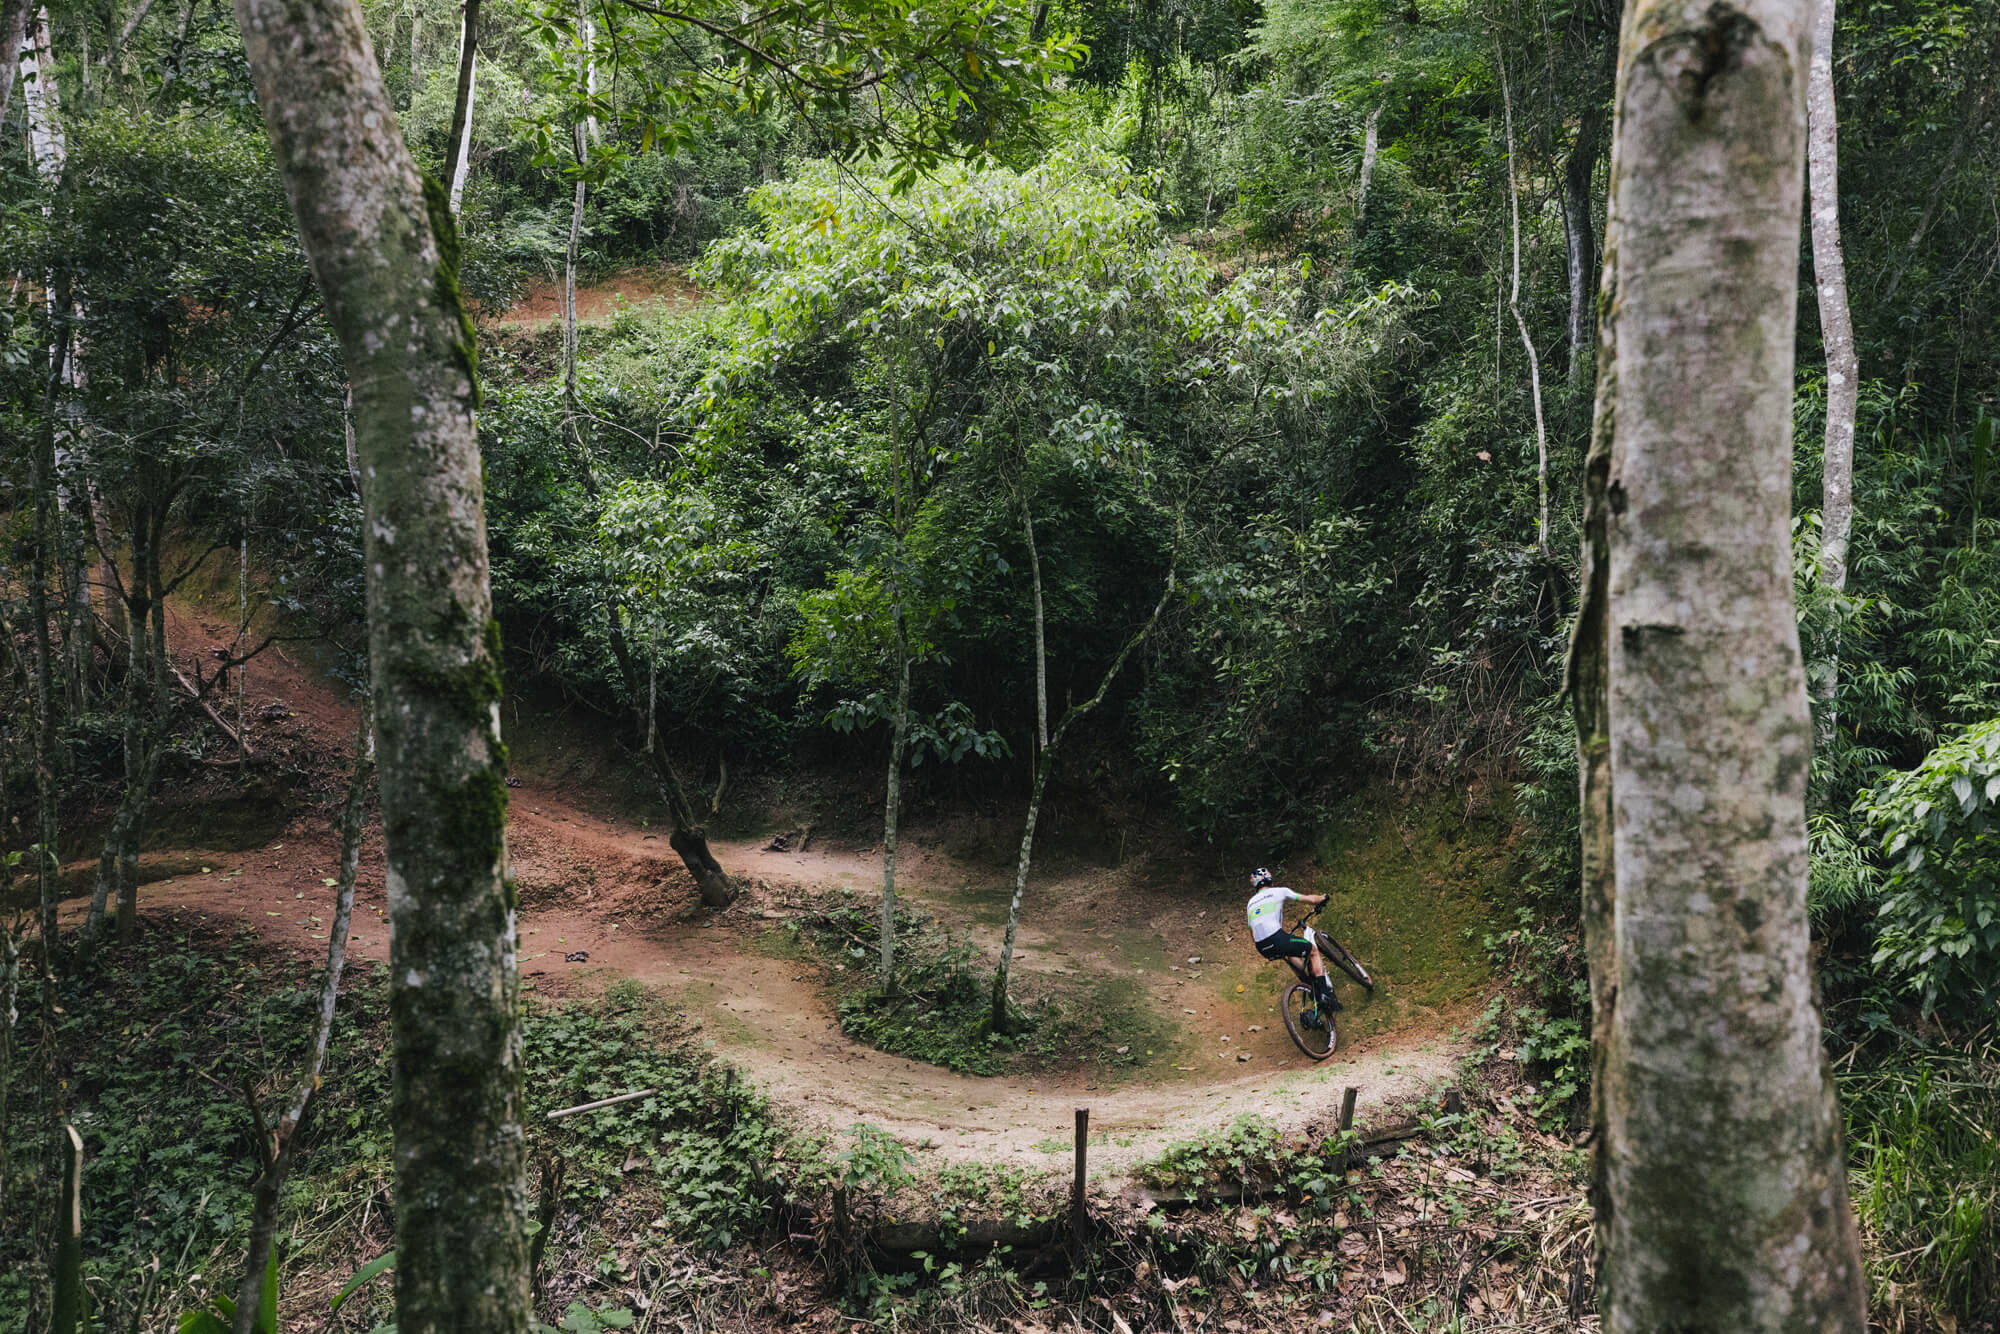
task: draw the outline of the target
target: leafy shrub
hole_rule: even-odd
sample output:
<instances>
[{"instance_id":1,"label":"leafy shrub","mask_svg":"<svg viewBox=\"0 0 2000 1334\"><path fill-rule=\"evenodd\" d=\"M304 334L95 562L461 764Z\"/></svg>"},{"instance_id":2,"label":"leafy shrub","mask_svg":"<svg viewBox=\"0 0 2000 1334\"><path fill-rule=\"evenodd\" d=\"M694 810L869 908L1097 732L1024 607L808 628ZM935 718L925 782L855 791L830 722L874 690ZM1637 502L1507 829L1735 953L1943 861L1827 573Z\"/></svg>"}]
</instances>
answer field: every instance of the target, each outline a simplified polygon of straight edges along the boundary
<instances>
[{"instance_id":1,"label":"leafy shrub","mask_svg":"<svg viewBox=\"0 0 2000 1334\"><path fill-rule=\"evenodd\" d=\"M1861 795L1858 805L1878 839L1887 865L1887 891L1880 909L1880 930L1874 963L1899 975L1918 994L1926 1015L1943 1004L1989 1003L2000 991L2000 800L2000 719L1969 728L1936 748L1920 765Z\"/></svg>"},{"instance_id":2,"label":"leafy shrub","mask_svg":"<svg viewBox=\"0 0 2000 1334\"><path fill-rule=\"evenodd\" d=\"M897 916L897 976L893 991L865 983L841 998L837 1006L843 1033L870 1046L965 1074L988 1076L1002 1074L1017 1046L1013 1038L991 1032L984 980L975 970L975 948L943 931L934 919L899 910ZM802 920L821 954L839 958L843 971L870 969L879 964L879 926L870 911L846 896Z\"/></svg>"}]
</instances>

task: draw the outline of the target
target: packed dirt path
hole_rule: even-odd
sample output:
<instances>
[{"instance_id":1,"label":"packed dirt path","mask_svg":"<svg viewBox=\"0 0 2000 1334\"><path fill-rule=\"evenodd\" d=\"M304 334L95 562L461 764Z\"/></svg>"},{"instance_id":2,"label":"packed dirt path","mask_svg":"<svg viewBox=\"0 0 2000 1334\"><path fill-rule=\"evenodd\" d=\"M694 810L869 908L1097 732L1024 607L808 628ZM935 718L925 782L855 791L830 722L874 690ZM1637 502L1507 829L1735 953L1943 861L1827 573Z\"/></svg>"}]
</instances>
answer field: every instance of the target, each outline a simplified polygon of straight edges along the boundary
<instances>
[{"instance_id":1,"label":"packed dirt path","mask_svg":"<svg viewBox=\"0 0 2000 1334\"><path fill-rule=\"evenodd\" d=\"M725 912L702 911L660 831L594 811L606 805L559 777L524 773L512 793L509 842L521 895L521 969L525 987L547 998L599 991L628 978L683 1009L716 1052L804 1122L837 1132L864 1120L943 1160L1066 1168L1074 1106L1091 1108L1093 1177L1114 1181L1167 1145L1255 1112L1290 1130L1330 1126L1346 1085L1359 1088L1359 1123L1384 1123L1451 1080L1464 1048L1453 1036L1475 1007L1403 1017L1313 1066L1292 1046L1272 1005L1281 990L1279 968L1256 959L1230 896L1189 897L1185 884L1140 862L1121 869L1071 868L1033 879L1017 965L1022 971L1131 978L1133 994L1171 1019L1177 1042L1138 1070L1039 1078L967 1077L848 1041L809 965L771 945L801 895L845 886L865 896L880 885L880 859L869 849L778 850L780 842L716 842L714 852L748 892ZM195 919L244 925L304 974L323 959L337 853L324 815L299 818L283 835L244 851L148 850L140 897L142 916L158 927ZM352 745L353 709L302 664L272 660L253 678L252 697L296 751L317 749L329 770ZM902 894L984 944L1006 875L905 844L897 878ZM365 844L349 954L359 966L388 960L380 835ZM1348 1019L1367 1033L1369 1007L1385 1004L1347 987ZM66 904L65 917L81 917L88 900Z\"/></svg>"}]
</instances>

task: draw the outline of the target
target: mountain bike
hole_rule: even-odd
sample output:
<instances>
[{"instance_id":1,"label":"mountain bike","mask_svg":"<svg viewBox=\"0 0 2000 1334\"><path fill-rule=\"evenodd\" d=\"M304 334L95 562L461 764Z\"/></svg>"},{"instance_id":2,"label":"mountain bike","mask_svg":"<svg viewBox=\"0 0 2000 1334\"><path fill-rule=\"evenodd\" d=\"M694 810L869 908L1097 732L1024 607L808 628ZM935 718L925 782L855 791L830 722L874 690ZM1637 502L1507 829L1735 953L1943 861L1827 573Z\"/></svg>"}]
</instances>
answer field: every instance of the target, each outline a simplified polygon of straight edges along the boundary
<instances>
[{"instance_id":1,"label":"mountain bike","mask_svg":"<svg viewBox=\"0 0 2000 1334\"><path fill-rule=\"evenodd\" d=\"M1338 1006L1326 1007L1319 1001L1309 969L1296 959L1284 959L1299 980L1285 992L1280 1007L1288 1033L1299 1049L1316 1062L1328 1058L1337 1047L1338 1039L1334 1011ZM1334 938L1307 925L1325 905L1320 904L1302 915L1292 930L1318 950L1322 958L1372 993L1374 982L1364 966Z\"/></svg>"}]
</instances>

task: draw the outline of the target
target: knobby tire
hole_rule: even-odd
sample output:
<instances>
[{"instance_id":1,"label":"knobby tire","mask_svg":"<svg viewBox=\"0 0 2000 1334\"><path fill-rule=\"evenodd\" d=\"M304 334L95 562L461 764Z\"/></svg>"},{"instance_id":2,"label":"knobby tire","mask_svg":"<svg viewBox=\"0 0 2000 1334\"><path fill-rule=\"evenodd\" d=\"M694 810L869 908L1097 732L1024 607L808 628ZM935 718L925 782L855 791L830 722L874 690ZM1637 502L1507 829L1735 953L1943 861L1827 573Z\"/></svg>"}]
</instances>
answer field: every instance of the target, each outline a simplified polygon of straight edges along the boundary
<instances>
[{"instance_id":1,"label":"knobby tire","mask_svg":"<svg viewBox=\"0 0 2000 1334\"><path fill-rule=\"evenodd\" d=\"M1318 1010L1318 1018L1324 1025L1324 1030L1309 1025L1305 1016L1316 1009L1311 989L1303 984L1294 984L1286 993L1280 1007L1287 1030L1293 1041L1306 1056L1315 1061L1323 1061L1337 1049L1338 1035L1331 1010Z\"/></svg>"}]
</instances>

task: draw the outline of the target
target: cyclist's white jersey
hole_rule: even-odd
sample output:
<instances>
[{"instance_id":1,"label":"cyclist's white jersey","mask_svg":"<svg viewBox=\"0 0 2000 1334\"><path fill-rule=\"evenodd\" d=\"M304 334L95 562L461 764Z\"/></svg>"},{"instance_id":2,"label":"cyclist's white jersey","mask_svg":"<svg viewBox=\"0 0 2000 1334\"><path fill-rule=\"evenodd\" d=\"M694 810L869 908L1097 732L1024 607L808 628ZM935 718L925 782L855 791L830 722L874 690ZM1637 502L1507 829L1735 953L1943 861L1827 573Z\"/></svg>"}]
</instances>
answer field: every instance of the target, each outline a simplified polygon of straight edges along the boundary
<instances>
[{"instance_id":1,"label":"cyclist's white jersey","mask_svg":"<svg viewBox=\"0 0 2000 1334\"><path fill-rule=\"evenodd\" d=\"M1286 902L1301 900L1302 896L1288 888L1270 885L1249 898L1247 908L1248 920L1254 943L1284 931L1283 906Z\"/></svg>"}]
</instances>

